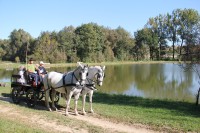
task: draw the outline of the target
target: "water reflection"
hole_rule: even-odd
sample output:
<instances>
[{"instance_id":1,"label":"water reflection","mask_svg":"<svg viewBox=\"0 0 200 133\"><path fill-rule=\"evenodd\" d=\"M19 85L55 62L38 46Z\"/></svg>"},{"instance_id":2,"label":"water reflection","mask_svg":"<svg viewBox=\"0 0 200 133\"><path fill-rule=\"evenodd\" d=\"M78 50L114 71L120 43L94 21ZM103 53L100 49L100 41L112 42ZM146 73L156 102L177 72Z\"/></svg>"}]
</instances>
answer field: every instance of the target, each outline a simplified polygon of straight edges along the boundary
<instances>
[{"instance_id":1,"label":"water reflection","mask_svg":"<svg viewBox=\"0 0 200 133\"><path fill-rule=\"evenodd\" d=\"M98 91L107 93L122 94L136 96L140 96L149 98L170 99L185 101L195 101L195 94L197 93L198 85L198 79L194 72L189 71L185 72L176 64L168 63L166 64L144 64L122 65L114 65L106 66L106 78L104 79L104 83L102 87L98 87ZM10 77L12 73L17 73L17 69L10 71L0 70L0 82L10 81ZM58 68L48 68L47 71L55 71L63 73L75 69L75 67L60 67Z\"/></svg>"},{"instance_id":2,"label":"water reflection","mask_svg":"<svg viewBox=\"0 0 200 133\"><path fill-rule=\"evenodd\" d=\"M106 75L107 75L103 86L100 90L101 92L120 94L130 95L146 97L150 98L169 99L189 101L194 101L195 99L195 93L197 92L198 86L197 78L195 78L195 74L190 71L185 72L176 64L136 64L132 65L112 66L107 67L106 70Z\"/></svg>"},{"instance_id":3,"label":"water reflection","mask_svg":"<svg viewBox=\"0 0 200 133\"><path fill-rule=\"evenodd\" d=\"M13 72L13 71L6 70L4 69L0 69L0 82L10 82L10 78Z\"/></svg>"}]
</instances>

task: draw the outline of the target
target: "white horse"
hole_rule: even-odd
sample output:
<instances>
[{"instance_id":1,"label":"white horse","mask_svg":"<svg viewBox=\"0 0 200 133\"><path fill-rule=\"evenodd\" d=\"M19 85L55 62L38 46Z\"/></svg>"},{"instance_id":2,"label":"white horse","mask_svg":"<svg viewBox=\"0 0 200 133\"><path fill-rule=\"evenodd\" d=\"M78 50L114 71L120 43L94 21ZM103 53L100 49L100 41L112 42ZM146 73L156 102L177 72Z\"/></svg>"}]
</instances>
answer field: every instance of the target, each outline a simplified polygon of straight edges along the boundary
<instances>
[{"instance_id":1,"label":"white horse","mask_svg":"<svg viewBox=\"0 0 200 133\"><path fill-rule=\"evenodd\" d=\"M102 86L103 84L103 80L105 76L104 69L105 71L105 66L101 67L102 66L95 66L93 67L89 67L88 74L86 82L86 84L83 88L82 93L82 114L84 115L86 114L85 109L85 103L86 95L89 94L90 111L92 113L94 113L93 109L92 108L92 99L93 93L96 88L95 87L95 83L96 81L97 85Z\"/></svg>"},{"instance_id":2,"label":"white horse","mask_svg":"<svg viewBox=\"0 0 200 133\"><path fill-rule=\"evenodd\" d=\"M73 71L68 72L67 74L63 74L55 72L49 72L44 78L44 86L46 91L45 94L45 99L47 108L51 111L51 109L49 105L49 90L52 89L52 108L56 110L57 110L54 103L54 99L56 92L64 93L66 97L66 110L65 114L68 115L68 111L71 98L72 95L74 95L75 101L74 106L75 114L78 115L77 106L78 99L81 91L82 89L82 85L86 84L85 83L86 77L88 73L88 66L83 65L79 63L78 64L79 66Z\"/></svg>"}]
</instances>

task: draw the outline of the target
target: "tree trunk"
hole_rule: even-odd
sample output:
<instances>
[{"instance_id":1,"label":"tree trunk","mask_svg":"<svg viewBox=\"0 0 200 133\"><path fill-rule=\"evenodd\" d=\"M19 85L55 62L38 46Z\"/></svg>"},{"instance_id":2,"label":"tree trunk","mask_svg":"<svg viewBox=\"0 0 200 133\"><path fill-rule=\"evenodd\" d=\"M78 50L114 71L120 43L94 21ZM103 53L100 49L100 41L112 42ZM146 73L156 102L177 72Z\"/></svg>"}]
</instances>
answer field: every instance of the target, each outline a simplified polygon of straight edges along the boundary
<instances>
[{"instance_id":1,"label":"tree trunk","mask_svg":"<svg viewBox=\"0 0 200 133\"><path fill-rule=\"evenodd\" d=\"M182 38L181 46L180 47L179 54L181 57L182 51L183 39Z\"/></svg>"},{"instance_id":2,"label":"tree trunk","mask_svg":"<svg viewBox=\"0 0 200 133\"><path fill-rule=\"evenodd\" d=\"M200 88L199 88L196 98L196 105L198 105L200 92Z\"/></svg>"},{"instance_id":3,"label":"tree trunk","mask_svg":"<svg viewBox=\"0 0 200 133\"><path fill-rule=\"evenodd\" d=\"M161 43L159 43L159 59L160 61L161 53Z\"/></svg>"},{"instance_id":4,"label":"tree trunk","mask_svg":"<svg viewBox=\"0 0 200 133\"><path fill-rule=\"evenodd\" d=\"M174 46L175 48L174 43L174 39L173 41L173 46L172 44L173 50L173 59L174 61L174 57L175 50Z\"/></svg>"}]
</instances>

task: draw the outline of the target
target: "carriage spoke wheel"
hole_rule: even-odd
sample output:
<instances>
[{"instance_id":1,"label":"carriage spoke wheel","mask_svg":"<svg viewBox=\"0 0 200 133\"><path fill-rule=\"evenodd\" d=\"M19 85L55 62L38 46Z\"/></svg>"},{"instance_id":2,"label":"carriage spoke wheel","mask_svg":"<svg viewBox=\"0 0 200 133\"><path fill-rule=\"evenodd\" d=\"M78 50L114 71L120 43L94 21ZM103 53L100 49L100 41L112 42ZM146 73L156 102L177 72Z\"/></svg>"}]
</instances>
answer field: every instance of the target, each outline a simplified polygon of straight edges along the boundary
<instances>
[{"instance_id":1,"label":"carriage spoke wheel","mask_svg":"<svg viewBox=\"0 0 200 133\"><path fill-rule=\"evenodd\" d=\"M14 87L13 89L12 87L11 97L14 103L17 104L20 102L21 97L20 92L20 88L18 87Z\"/></svg>"},{"instance_id":2,"label":"carriage spoke wheel","mask_svg":"<svg viewBox=\"0 0 200 133\"><path fill-rule=\"evenodd\" d=\"M56 94L54 98L55 105L56 104L58 104L59 100L61 96L62 95L58 92L56 92ZM52 90L50 90L50 93L49 93L51 101L52 101Z\"/></svg>"},{"instance_id":3,"label":"carriage spoke wheel","mask_svg":"<svg viewBox=\"0 0 200 133\"><path fill-rule=\"evenodd\" d=\"M29 89L26 94L26 98L28 107L34 107L35 106L37 101L36 92L35 93L34 89Z\"/></svg>"}]
</instances>

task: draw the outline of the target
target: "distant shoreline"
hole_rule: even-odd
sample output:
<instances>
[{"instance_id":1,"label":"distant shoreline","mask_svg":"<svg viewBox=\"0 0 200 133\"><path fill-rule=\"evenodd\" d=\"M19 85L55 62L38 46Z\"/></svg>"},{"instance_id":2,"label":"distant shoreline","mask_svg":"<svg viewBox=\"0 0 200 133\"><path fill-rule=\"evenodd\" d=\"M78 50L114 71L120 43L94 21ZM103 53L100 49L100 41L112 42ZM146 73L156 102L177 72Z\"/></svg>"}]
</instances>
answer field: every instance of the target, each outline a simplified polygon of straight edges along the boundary
<instances>
[{"instance_id":1,"label":"distant shoreline","mask_svg":"<svg viewBox=\"0 0 200 133\"><path fill-rule=\"evenodd\" d=\"M109 62L93 63L85 63L83 62L84 64L93 65L115 65L130 64L149 64L164 63L180 63L177 61L117 61L115 62ZM0 64L0 69L4 69L11 70L14 68L17 68L22 65L26 66L26 64L22 63L17 63L2 61ZM45 66L48 67L66 67L75 66L78 64L76 63L56 63L52 64L48 63L45 63ZM34 64L38 64L36 63L38 62L34 63Z\"/></svg>"}]
</instances>

